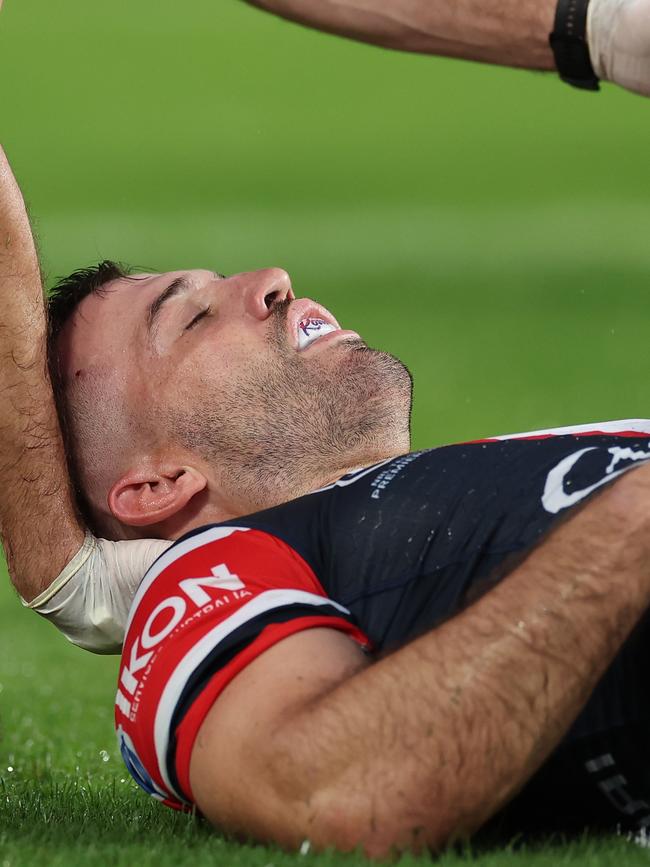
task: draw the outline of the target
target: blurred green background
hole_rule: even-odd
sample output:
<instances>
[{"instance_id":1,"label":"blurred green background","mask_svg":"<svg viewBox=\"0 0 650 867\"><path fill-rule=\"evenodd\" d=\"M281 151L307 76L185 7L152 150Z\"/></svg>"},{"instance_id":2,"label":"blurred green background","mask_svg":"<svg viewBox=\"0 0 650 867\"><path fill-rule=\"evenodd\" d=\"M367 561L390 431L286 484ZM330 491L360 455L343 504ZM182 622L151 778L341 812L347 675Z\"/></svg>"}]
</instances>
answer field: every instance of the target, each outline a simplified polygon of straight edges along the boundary
<instances>
[{"instance_id":1,"label":"blurred green background","mask_svg":"<svg viewBox=\"0 0 650 867\"><path fill-rule=\"evenodd\" d=\"M207 266L227 273L278 264L291 271L296 291L319 299L372 344L402 356L415 375L414 446L559 424L650 414L648 347L650 251L650 102L607 86L597 95L572 90L553 76L392 53L303 30L231 0L64 2L7 0L0 16L0 135L30 206L49 280L106 256L156 269ZM89 774L116 784L125 776L115 754L111 722L115 661L94 658L68 647L49 626L21 609L3 579L0 601L1 772L6 785L54 771Z\"/></svg>"},{"instance_id":2,"label":"blurred green background","mask_svg":"<svg viewBox=\"0 0 650 867\"><path fill-rule=\"evenodd\" d=\"M375 344L390 348L407 360L416 377L415 445L419 446L467 436L600 418L643 414L648 403L646 334L650 199L650 102L607 85L599 95L572 90L553 76L387 52L308 31L231 0L89 3L6 0L0 23L1 136L26 192L50 278L106 255L154 268L206 266L229 272L277 263L291 271L298 292L315 295Z\"/></svg>"}]
</instances>

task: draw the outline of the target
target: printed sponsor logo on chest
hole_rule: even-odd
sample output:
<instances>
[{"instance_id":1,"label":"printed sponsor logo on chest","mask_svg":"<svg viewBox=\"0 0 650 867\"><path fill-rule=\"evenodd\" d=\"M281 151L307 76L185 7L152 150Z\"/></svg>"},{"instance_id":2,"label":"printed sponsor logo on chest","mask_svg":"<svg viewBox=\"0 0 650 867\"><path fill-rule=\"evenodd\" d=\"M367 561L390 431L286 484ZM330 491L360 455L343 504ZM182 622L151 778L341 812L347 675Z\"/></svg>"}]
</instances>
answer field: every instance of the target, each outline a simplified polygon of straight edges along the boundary
<instances>
[{"instance_id":1,"label":"printed sponsor logo on chest","mask_svg":"<svg viewBox=\"0 0 650 867\"><path fill-rule=\"evenodd\" d=\"M230 571L225 563L212 567L210 575L179 580L176 593L170 595L157 604L148 617L142 630L131 645L127 664L124 660L115 705L128 717L133 717L137 708L138 688L159 644L182 624L186 624L195 617L208 613L212 610L252 596L238 576Z\"/></svg>"}]
</instances>

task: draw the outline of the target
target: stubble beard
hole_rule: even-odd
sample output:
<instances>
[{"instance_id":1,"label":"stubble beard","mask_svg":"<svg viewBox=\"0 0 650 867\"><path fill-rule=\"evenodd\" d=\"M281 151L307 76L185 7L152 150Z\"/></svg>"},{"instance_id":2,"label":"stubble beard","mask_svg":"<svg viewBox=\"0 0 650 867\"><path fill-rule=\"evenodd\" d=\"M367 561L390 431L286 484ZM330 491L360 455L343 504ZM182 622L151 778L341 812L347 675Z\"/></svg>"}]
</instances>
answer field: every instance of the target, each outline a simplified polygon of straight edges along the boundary
<instances>
[{"instance_id":1,"label":"stubble beard","mask_svg":"<svg viewBox=\"0 0 650 867\"><path fill-rule=\"evenodd\" d=\"M412 384L411 376L404 364L390 354L369 348L358 338L342 341L311 358L303 356L287 344L286 315L290 301L277 304L269 318L268 344L271 351L263 360L253 358L242 374L219 386L219 394L202 394L200 402L189 412L173 416L173 435L216 469L221 488L231 492L253 512L308 493L351 467L366 465L408 450Z\"/></svg>"}]
</instances>

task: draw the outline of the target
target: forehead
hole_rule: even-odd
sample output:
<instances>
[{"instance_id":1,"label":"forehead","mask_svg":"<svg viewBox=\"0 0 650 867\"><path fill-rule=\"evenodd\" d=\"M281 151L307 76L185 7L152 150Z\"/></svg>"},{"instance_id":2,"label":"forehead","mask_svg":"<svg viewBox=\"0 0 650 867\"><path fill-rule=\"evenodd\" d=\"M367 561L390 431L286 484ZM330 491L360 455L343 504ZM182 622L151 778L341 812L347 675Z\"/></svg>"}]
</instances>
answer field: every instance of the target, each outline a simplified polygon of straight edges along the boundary
<instances>
[{"instance_id":1,"label":"forehead","mask_svg":"<svg viewBox=\"0 0 650 867\"><path fill-rule=\"evenodd\" d=\"M136 340L137 332L144 327L150 306L173 281L181 277L197 282L213 276L211 271L197 270L139 274L115 280L102 287L100 291L89 295L79 304L62 331L57 349L64 374L72 375L82 369L116 368L133 361L133 353L139 342Z\"/></svg>"}]
</instances>

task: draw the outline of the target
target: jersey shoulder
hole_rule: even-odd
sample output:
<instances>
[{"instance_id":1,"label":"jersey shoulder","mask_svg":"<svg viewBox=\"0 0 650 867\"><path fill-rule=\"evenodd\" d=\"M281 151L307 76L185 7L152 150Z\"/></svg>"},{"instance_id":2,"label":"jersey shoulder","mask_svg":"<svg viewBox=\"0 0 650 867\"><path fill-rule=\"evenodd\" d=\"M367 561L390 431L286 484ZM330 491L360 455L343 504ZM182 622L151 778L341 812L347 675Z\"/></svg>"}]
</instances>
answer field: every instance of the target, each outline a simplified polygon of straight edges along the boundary
<instances>
[{"instance_id":1,"label":"jersey shoulder","mask_svg":"<svg viewBox=\"0 0 650 867\"><path fill-rule=\"evenodd\" d=\"M367 641L348 609L328 597L313 570L286 542L260 530L238 527L209 526L181 540L161 556L146 575L135 598L129 619L120 668L115 714L120 747L137 782L151 794L176 808L191 803L189 788L189 761L194 740L207 711L236 674L272 645L301 630L318 627L339 629L365 647Z\"/></svg>"},{"instance_id":2,"label":"jersey shoulder","mask_svg":"<svg viewBox=\"0 0 650 867\"><path fill-rule=\"evenodd\" d=\"M650 419L625 419L565 426L496 436L488 439L500 440L523 439L537 439L547 437L570 436L596 436L605 435L621 437L627 437L650 436Z\"/></svg>"}]
</instances>

